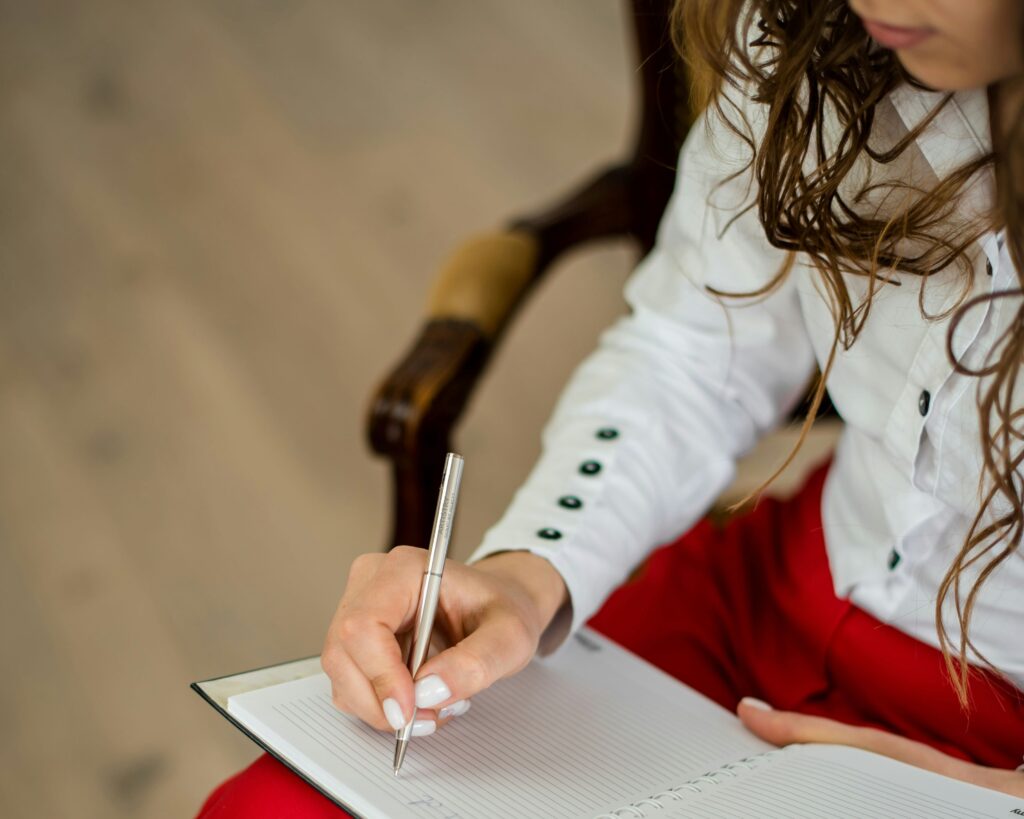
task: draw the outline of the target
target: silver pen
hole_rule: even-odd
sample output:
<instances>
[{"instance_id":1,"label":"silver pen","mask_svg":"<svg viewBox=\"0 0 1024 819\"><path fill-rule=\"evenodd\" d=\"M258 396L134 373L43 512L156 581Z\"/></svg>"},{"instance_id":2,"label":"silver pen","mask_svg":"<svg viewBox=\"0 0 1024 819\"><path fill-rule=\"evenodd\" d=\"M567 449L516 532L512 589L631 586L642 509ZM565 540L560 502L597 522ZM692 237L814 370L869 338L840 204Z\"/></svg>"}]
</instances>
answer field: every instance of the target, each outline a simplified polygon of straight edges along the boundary
<instances>
[{"instance_id":1,"label":"silver pen","mask_svg":"<svg viewBox=\"0 0 1024 819\"><path fill-rule=\"evenodd\" d=\"M462 457L453 453L448 453L445 462L428 552L427 567L422 580L417 611L414 626L414 636L408 659L408 669L414 679L425 658L430 644L438 601L443 570L450 539L464 461ZM398 774L404 760L417 710L414 702L411 717L402 730L396 731L396 745L394 759L394 775Z\"/></svg>"}]
</instances>

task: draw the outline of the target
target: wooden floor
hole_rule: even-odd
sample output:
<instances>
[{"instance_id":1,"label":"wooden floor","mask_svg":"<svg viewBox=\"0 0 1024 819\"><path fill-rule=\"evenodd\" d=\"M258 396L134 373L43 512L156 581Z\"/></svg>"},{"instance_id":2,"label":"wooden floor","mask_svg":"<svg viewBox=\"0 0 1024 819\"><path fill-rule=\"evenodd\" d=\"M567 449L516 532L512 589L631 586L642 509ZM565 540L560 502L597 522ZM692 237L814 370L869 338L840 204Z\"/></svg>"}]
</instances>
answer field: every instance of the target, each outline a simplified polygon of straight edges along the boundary
<instances>
[{"instance_id":1,"label":"wooden floor","mask_svg":"<svg viewBox=\"0 0 1024 819\"><path fill-rule=\"evenodd\" d=\"M477 2L470 0L288 0L0 2L0 657L0 815L7 817L189 817L212 785L254 757L255 749L187 690L190 680L316 652L353 555L381 546L385 533L386 473L363 444L363 417L371 387L412 338L432 272L461 236L548 200L627 145L630 73L621 6L612 0ZM580 256L563 267L514 332L458 441L469 462L456 551L464 556L507 501L537 452L537 433L568 371L620 307L618 289L634 258L627 247L610 247Z\"/></svg>"},{"instance_id":2,"label":"wooden floor","mask_svg":"<svg viewBox=\"0 0 1024 819\"><path fill-rule=\"evenodd\" d=\"M628 144L632 58L619 2L612 0L372 0L219 0L48 2L0 1L0 658L0 817L175 817L192 815L211 786L256 756L254 748L187 690L191 680L317 652L352 557L384 543L387 475L363 443L363 416L372 387L413 336L432 272L459 238L554 197ZM563 380L621 306L619 288L635 259L630 247L609 245L564 263L514 331L458 438L468 463L455 553L466 556L526 474L538 450L538 432Z\"/></svg>"}]
</instances>

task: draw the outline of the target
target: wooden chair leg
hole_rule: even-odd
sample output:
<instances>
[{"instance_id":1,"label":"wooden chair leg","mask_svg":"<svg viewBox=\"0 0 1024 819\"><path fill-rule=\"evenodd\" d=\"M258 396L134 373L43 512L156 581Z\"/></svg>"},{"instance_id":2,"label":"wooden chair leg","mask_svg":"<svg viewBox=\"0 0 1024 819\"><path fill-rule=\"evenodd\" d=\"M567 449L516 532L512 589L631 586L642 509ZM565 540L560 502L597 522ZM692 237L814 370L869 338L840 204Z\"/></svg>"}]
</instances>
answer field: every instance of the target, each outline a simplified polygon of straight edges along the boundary
<instances>
[{"instance_id":1,"label":"wooden chair leg","mask_svg":"<svg viewBox=\"0 0 1024 819\"><path fill-rule=\"evenodd\" d=\"M407 544L427 548L445 456L450 446L452 428L464 408L468 395L484 366L491 345L477 326L470 322L458 320L434 320L427 323L406 357L380 388L370 409L369 436L371 447L392 462L393 489L391 518L392 526L388 547Z\"/></svg>"},{"instance_id":2,"label":"wooden chair leg","mask_svg":"<svg viewBox=\"0 0 1024 819\"><path fill-rule=\"evenodd\" d=\"M389 542L392 548L397 545L409 545L425 548L429 545L429 540L443 466L448 448L448 442L434 439L426 442L412 457L393 461L392 470L394 507L392 511L392 534Z\"/></svg>"}]
</instances>

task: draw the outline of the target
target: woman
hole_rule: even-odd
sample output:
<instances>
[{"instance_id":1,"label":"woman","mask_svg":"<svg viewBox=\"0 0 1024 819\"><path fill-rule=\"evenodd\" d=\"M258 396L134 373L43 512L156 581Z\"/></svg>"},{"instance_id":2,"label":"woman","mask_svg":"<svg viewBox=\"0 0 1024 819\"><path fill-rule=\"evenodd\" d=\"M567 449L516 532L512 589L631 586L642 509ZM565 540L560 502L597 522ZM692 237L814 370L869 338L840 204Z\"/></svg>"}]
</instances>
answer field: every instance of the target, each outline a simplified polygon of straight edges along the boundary
<instances>
[{"instance_id":1,"label":"woman","mask_svg":"<svg viewBox=\"0 0 1024 819\"><path fill-rule=\"evenodd\" d=\"M415 685L404 668L395 635L412 623L423 552L405 548L355 561L322 656L338 707L385 731L402 726L417 703L415 734L426 735L466 712L471 696L556 646L591 616L596 627L738 713L750 730L773 743L828 742L858 746L980 785L1024 796L1024 652L1024 524L1018 384L1024 341L1024 132L1022 126L1024 7L1016 0L754 0L683 0L676 11L690 56L713 73L720 88L682 150L676 188L655 247L626 287L632 314L611 328L570 382L545 433L544 452L534 472L469 563L447 568L440 621L452 646L423 665ZM846 425L833 462L787 504L767 501L721 530L703 523L653 556L640 577L601 602L654 547L693 527L731 478L736 459L788 413L818 364L823 373L814 408L826 387ZM334 808L267 757L214 793L202 815L334 814Z\"/></svg>"}]
</instances>

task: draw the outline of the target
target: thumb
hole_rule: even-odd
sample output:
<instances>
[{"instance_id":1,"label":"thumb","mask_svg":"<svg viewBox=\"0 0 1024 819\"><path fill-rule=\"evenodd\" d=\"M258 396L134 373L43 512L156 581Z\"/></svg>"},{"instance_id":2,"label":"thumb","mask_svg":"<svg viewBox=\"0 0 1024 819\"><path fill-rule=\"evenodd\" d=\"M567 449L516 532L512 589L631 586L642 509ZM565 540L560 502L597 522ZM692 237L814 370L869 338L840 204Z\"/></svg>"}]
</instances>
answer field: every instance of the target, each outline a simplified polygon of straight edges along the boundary
<instances>
[{"instance_id":1,"label":"thumb","mask_svg":"<svg viewBox=\"0 0 1024 819\"><path fill-rule=\"evenodd\" d=\"M528 663L536 649L536 642L527 626L511 612L488 616L480 626L458 643L433 657L422 666L416 677L416 704L418 708L437 708L473 696L498 680L519 671Z\"/></svg>"},{"instance_id":2,"label":"thumb","mask_svg":"<svg viewBox=\"0 0 1024 819\"><path fill-rule=\"evenodd\" d=\"M776 745L782 746L795 743L822 743L856 745L863 744L858 741L864 729L822 717L794 712L774 710L766 703L752 697L743 697L737 709L738 716L747 728L762 739Z\"/></svg>"},{"instance_id":3,"label":"thumb","mask_svg":"<svg viewBox=\"0 0 1024 819\"><path fill-rule=\"evenodd\" d=\"M948 755L921 742L871 727L854 726L819 716L772 710L767 704L747 696L738 704L738 715L747 728L764 740L780 746L807 743L823 743L855 747L888 757L947 776L982 783L988 775L983 767Z\"/></svg>"}]
</instances>

